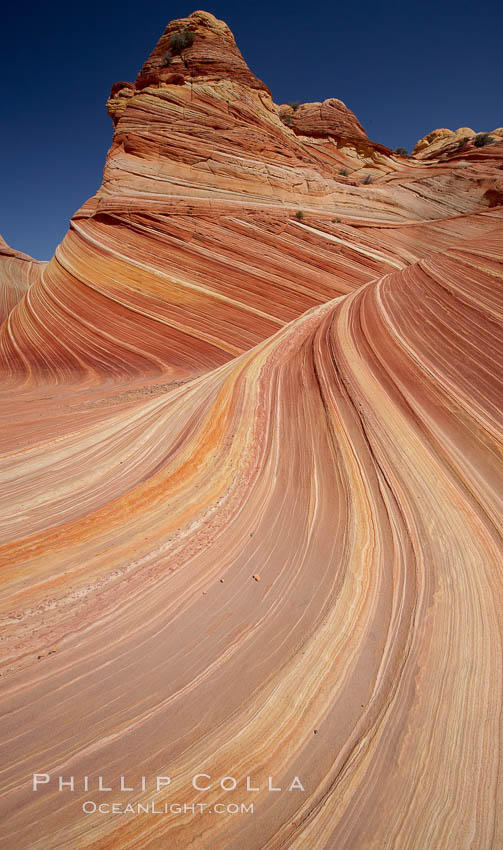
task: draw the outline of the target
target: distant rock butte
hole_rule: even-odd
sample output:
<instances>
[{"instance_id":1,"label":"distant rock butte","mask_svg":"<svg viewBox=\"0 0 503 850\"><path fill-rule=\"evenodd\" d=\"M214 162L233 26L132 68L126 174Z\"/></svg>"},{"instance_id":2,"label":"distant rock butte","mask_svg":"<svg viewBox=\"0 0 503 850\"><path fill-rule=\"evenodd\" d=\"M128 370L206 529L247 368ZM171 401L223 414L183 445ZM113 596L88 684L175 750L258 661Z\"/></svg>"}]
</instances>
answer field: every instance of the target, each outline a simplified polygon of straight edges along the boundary
<instances>
[{"instance_id":1,"label":"distant rock butte","mask_svg":"<svg viewBox=\"0 0 503 850\"><path fill-rule=\"evenodd\" d=\"M317 102L300 104L295 110L291 105L285 104L278 107L278 112L281 118L285 119L299 134L324 137L328 136L359 140L368 140L367 135L356 117L341 100L330 98L321 103Z\"/></svg>"},{"instance_id":2,"label":"distant rock butte","mask_svg":"<svg viewBox=\"0 0 503 850\"><path fill-rule=\"evenodd\" d=\"M451 152L462 144L471 143L477 134L474 130L468 127L462 127L454 131L444 128L435 130L428 134L417 142L412 151L412 156L419 158L429 158L446 153ZM488 134L492 141L499 141L499 138L503 136L503 132L502 128L497 128Z\"/></svg>"}]
</instances>

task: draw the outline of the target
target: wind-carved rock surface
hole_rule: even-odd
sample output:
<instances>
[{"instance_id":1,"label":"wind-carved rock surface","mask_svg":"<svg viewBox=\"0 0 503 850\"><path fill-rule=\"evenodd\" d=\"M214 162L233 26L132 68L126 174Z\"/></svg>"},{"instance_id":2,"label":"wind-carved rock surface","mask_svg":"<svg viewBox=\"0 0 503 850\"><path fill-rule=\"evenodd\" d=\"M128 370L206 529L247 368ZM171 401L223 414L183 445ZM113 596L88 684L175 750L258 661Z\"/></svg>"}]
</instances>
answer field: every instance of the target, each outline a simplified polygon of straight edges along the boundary
<instances>
[{"instance_id":1,"label":"wind-carved rock surface","mask_svg":"<svg viewBox=\"0 0 503 850\"><path fill-rule=\"evenodd\" d=\"M334 98L329 98L322 103L318 102L301 104L295 108L288 104L280 106L278 112L295 131L301 135L324 137L330 136L355 141L368 141L367 134L356 117L341 100Z\"/></svg>"},{"instance_id":2,"label":"wind-carved rock surface","mask_svg":"<svg viewBox=\"0 0 503 850\"><path fill-rule=\"evenodd\" d=\"M40 280L41 275L46 263L38 261L25 254L10 248L0 235L0 324L6 319L13 308L25 294L31 285Z\"/></svg>"},{"instance_id":3,"label":"wind-carved rock surface","mask_svg":"<svg viewBox=\"0 0 503 850\"><path fill-rule=\"evenodd\" d=\"M2 795L0 802L4 846L20 848L303 848L425 848L495 850L503 845L501 761L502 671L502 351L503 209L497 198L502 175L503 143L445 151L437 159L404 159L371 142L336 101L325 103L300 106L290 127L266 87L247 69L227 27L205 12L170 24L135 82L114 85L107 105L116 125L100 191L74 215L67 235L47 267L3 249L2 285L17 281L0 334L2 376L0 476L2 591ZM117 802L254 803L256 814L121 815L83 814L83 802ZM165 67L160 64L174 34L191 30L195 40ZM212 777L210 789L196 794L190 780L201 771ZM57 776L75 777L75 792L58 793ZM32 792L33 772L50 774L50 783ZM217 782L234 775L239 786L226 794ZM171 787L155 791L156 775L173 777ZM98 775L115 793L98 793ZM120 794L120 776L136 791ZM306 791L287 789L298 775Z\"/></svg>"}]
</instances>

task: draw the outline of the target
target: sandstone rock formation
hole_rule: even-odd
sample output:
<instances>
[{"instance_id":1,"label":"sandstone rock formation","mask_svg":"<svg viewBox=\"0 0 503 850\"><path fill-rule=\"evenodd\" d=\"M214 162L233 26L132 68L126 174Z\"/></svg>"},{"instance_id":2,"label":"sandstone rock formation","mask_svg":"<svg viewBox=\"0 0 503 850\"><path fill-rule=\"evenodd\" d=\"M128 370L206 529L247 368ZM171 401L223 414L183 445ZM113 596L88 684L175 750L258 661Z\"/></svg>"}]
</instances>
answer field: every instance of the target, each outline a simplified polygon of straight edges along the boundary
<instances>
[{"instance_id":1,"label":"sandstone rock formation","mask_svg":"<svg viewBox=\"0 0 503 850\"><path fill-rule=\"evenodd\" d=\"M74 215L70 230L45 272L43 285L32 287L33 310L12 312L9 331L0 331L0 361L16 381L34 373L58 384L61 376L54 362L64 363L64 375L100 383L109 370L127 380L154 373L176 381L200 374L245 351L311 307L349 291L404 261L379 244L391 226L442 219L484 208L500 161L495 147L484 168L484 186L476 169L420 169L369 143L355 118L342 120L340 100L299 107L299 133L284 125L266 87L245 66L227 26L201 11L169 25L135 82L114 85L108 105L116 127L100 191ZM183 82L169 83L158 61L174 33L192 32L194 43L175 58L184 66ZM47 327L51 331L42 352L30 342L47 336ZM360 243L367 225L366 243L355 250L352 236ZM72 339L71 347L59 330L64 327ZM414 240L406 248L410 258ZM264 247L257 258L257 243Z\"/></svg>"},{"instance_id":2,"label":"sandstone rock formation","mask_svg":"<svg viewBox=\"0 0 503 850\"><path fill-rule=\"evenodd\" d=\"M251 72L236 45L233 34L225 22L216 19L212 14L202 11L196 11L187 18L171 22L143 67L136 81L135 88L139 90L149 85L158 83L175 84L189 83L200 80L213 81L229 81L245 85L249 88L270 93L266 85ZM176 43L175 38L190 34L186 47Z\"/></svg>"},{"instance_id":3,"label":"sandstone rock formation","mask_svg":"<svg viewBox=\"0 0 503 850\"><path fill-rule=\"evenodd\" d=\"M27 255L10 248L0 235L0 324L6 319L12 309L27 291L30 286L39 280L46 263L35 260Z\"/></svg>"},{"instance_id":4,"label":"sandstone rock formation","mask_svg":"<svg viewBox=\"0 0 503 850\"><path fill-rule=\"evenodd\" d=\"M23 850L177 848L362 850L369 847L496 850L503 845L503 786L501 773L502 659L502 399L503 207L499 202L503 141L427 160L399 158L370 141L338 100L298 107L295 128L284 124L267 88L247 69L228 28L206 12L170 24L135 82L114 85L108 104L115 128L101 189L73 217L68 234L47 267L3 249L4 281L18 281L0 332L1 410L0 489L2 772L0 811L5 847ZM87 803L202 804L206 812L106 815L81 808ZM173 34L191 31L195 40L164 67L161 62ZM207 811L228 803L254 805L254 814ZM58 792L58 777L74 777L74 792ZM191 778L207 773L206 791L195 791ZM235 776L237 788L225 792L218 779ZM33 792L32 773L51 777ZM156 789L155 776L171 777L171 785ZM305 790L287 790L297 775ZM98 791L99 776L113 792Z\"/></svg>"},{"instance_id":5,"label":"sandstone rock formation","mask_svg":"<svg viewBox=\"0 0 503 850\"><path fill-rule=\"evenodd\" d=\"M342 101L335 98L330 98L321 103L303 103L296 110L290 105L282 105L279 109L280 117L291 116L292 120L291 124L298 133L303 135L324 137L329 136L354 140L367 140L367 135L354 114L346 106Z\"/></svg>"},{"instance_id":6,"label":"sandstone rock formation","mask_svg":"<svg viewBox=\"0 0 503 850\"><path fill-rule=\"evenodd\" d=\"M429 158L454 151L455 152L460 146L464 147L468 143L472 143L477 135L474 130L468 127L462 127L454 131L447 129L438 129L433 131L418 141L412 151L412 155L420 159ZM495 142L499 141L499 137L503 135L500 127L488 134L491 142Z\"/></svg>"}]
</instances>

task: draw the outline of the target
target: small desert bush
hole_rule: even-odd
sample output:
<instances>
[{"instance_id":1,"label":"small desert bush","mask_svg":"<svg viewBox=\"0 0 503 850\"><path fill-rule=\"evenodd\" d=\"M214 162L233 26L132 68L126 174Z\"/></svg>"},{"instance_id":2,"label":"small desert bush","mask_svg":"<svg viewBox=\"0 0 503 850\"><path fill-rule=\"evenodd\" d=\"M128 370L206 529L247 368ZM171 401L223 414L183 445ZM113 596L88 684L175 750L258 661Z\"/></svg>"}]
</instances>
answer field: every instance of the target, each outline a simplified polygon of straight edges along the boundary
<instances>
[{"instance_id":1,"label":"small desert bush","mask_svg":"<svg viewBox=\"0 0 503 850\"><path fill-rule=\"evenodd\" d=\"M332 220L332 223L341 223L341 219L339 218L337 218Z\"/></svg>"},{"instance_id":2,"label":"small desert bush","mask_svg":"<svg viewBox=\"0 0 503 850\"><path fill-rule=\"evenodd\" d=\"M493 140L489 133L478 133L474 139L474 145L477 147L482 147L487 145L492 144Z\"/></svg>"},{"instance_id":3,"label":"small desert bush","mask_svg":"<svg viewBox=\"0 0 503 850\"><path fill-rule=\"evenodd\" d=\"M292 108L294 112L301 106L300 101L290 101L288 105Z\"/></svg>"},{"instance_id":4,"label":"small desert bush","mask_svg":"<svg viewBox=\"0 0 503 850\"><path fill-rule=\"evenodd\" d=\"M404 157L408 157L408 150L403 147L397 147L396 150L396 154Z\"/></svg>"},{"instance_id":5,"label":"small desert bush","mask_svg":"<svg viewBox=\"0 0 503 850\"><path fill-rule=\"evenodd\" d=\"M370 174L367 174L363 181L364 186L365 185L369 185L373 183L373 180Z\"/></svg>"},{"instance_id":6,"label":"small desert bush","mask_svg":"<svg viewBox=\"0 0 503 850\"><path fill-rule=\"evenodd\" d=\"M179 53L186 48L191 46L194 41L194 33L187 30L175 33L171 36L170 45L172 49L175 53Z\"/></svg>"},{"instance_id":7,"label":"small desert bush","mask_svg":"<svg viewBox=\"0 0 503 850\"><path fill-rule=\"evenodd\" d=\"M163 56L162 59L162 66L165 67L169 66L171 64L173 57L171 52L170 51L166 51Z\"/></svg>"},{"instance_id":8,"label":"small desert bush","mask_svg":"<svg viewBox=\"0 0 503 850\"><path fill-rule=\"evenodd\" d=\"M348 176L349 174L349 172L347 168L342 168L339 170L339 174L342 176Z\"/></svg>"},{"instance_id":9,"label":"small desert bush","mask_svg":"<svg viewBox=\"0 0 503 850\"><path fill-rule=\"evenodd\" d=\"M299 221L303 219L304 217L304 216L303 212L299 210L295 214L295 216Z\"/></svg>"},{"instance_id":10,"label":"small desert bush","mask_svg":"<svg viewBox=\"0 0 503 850\"><path fill-rule=\"evenodd\" d=\"M280 116L280 117L283 123L288 126L291 126L293 122L293 118L291 114L287 113Z\"/></svg>"}]
</instances>

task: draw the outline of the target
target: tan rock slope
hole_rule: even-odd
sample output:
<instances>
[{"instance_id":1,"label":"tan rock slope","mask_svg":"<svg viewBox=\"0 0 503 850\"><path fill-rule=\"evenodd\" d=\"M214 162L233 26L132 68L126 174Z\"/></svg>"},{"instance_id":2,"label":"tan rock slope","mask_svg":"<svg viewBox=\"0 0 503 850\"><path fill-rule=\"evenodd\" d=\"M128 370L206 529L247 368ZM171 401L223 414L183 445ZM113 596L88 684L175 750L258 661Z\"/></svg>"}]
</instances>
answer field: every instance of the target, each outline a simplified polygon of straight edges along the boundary
<instances>
[{"instance_id":1,"label":"tan rock slope","mask_svg":"<svg viewBox=\"0 0 503 850\"><path fill-rule=\"evenodd\" d=\"M206 12L170 24L134 83L116 84L107 105L116 125L100 191L73 216L69 231L48 266L20 274L19 257L9 258L7 279L31 284L0 328L2 395L0 399L1 725L1 847L31 850L70 848L241 850L383 850L498 850L503 844L501 740L503 658L502 517L503 208L500 201L503 142L443 149L436 157L403 159L372 141L341 101L281 107L245 64L227 27ZM184 802L204 809L158 814L106 809L113 803L162 807ZM58 791L58 777L74 778L74 791ZM51 777L33 792L32 773ZM156 789L155 776L171 777L171 785ZM204 774L205 791L192 787L195 775ZM104 812L83 809L90 801L105 807Z\"/></svg>"}]
</instances>

